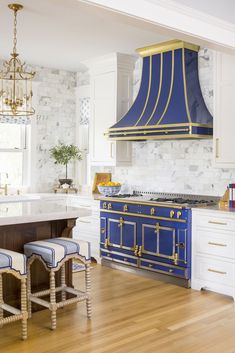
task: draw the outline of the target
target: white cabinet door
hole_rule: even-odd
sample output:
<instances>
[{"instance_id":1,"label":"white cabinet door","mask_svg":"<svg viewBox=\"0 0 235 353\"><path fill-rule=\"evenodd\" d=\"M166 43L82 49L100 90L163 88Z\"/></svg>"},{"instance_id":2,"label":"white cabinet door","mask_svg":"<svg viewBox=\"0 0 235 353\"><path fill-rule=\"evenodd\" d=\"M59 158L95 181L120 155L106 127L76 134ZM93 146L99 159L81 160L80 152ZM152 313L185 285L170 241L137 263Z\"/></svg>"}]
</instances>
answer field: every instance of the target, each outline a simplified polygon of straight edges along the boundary
<instances>
[{"instance_id":1,"label":"white cabinet door","mask_svg":"<svg viewBox=\"0 0 235 353\"><path fill-rule=\"evenodd\" d=\"M97 75L93 78L92 87L93 93L92 122L91 130L92 128L91 159L93 166L96 161L97 164L107 162L110 164L114 163L114 143L109 141L104 135L108 130L111 125L115 123L116 119L116 77L115 72L109 72Z\"/></svg>"},{"instance_id":2,"label":"white cabinet door","mask_svg":"<svg viewBox=\"0 0 235 353\"><path fill-rule=\"evenodd\" d=\"M113 53L87 63L90 68L91 82L91 115L90 138L90 161L92 166L110 166L127 165L131 163L131 143L124 141L111 141L104 135L112 125L114 125L126 112L129 108L132 101L132 78L135 59L131 56L118 53Z\"/></svg>"},{"instance_id":3,"label":"white cabinet door","mask_svg":"<svg viewBox=\"0 0 235 353\"><path fill-rule=\"evenodd\" d=\"M220 167L235 168L235 92L235 56L222 53L216 53L216 64L215 87L215 109L214 116L215 120L214 129L214 159L216 167Z\"/></svg>"}]
</instances>

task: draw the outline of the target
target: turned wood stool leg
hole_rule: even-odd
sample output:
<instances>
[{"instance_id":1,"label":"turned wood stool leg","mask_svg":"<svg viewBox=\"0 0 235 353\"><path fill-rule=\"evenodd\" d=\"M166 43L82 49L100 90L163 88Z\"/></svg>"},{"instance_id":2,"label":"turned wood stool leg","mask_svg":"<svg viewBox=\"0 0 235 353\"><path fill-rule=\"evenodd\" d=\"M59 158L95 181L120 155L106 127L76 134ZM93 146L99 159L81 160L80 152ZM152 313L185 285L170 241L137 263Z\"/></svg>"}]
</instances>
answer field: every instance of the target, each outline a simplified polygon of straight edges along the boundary
<instances>
[{"instance_id":1,"label":"turned wood stool leg","mask_svg":"<svg viewBox=\"0 0 235 353\"><path fill-rule=\"evenodd\" d=\"M90 268L90 264L86 264L85 267L85 275L86 293L88 294L88 298L86 299L87 315L87 316L90 320L91 316L91 285Z\"/></svg>"},{"instance_id":2,"label":"turned wood stool leg","mask_svg":"<svg viewBox=\"0 0 235 353\"><path fill-rule=\"evenodd\" d=\"M26 282L26 278L22 278L21 281L21 311L23 316L22 321L22 338L23 340L27 339L27 320L28 316L27 309L27 297Z\"/></svg>"},{"instance_id":3,"label":"turned wood stool leg","mask_svg":"<svg viewBox=\"0 0 235 353\"><path fill-rule=\"evenodd\" d=\"M61 286L64 287L66 286L65 275L65 263L61 268ZM65 301L66 299L66 292L62 290L61 297L62 297L62 301Z\"/></svg>"},{"instance_id":4,"label":"turned wood stool leg","mask_svg":"<svg viewBox=\"0 0 235 353\"><path fill-rule=\"evenodd\" d=\"M31 318L32 314L32 304L30 299L31 291L31 277L30 266L31 265L27 264L27 302L28 314L28 318Z\"/></svg>"},{"instance_id":5,"label":"turned wood stool leg","mask_svg":"<svg viewBox=\"0 0 235 353\"><path fill-rule=\"evenodd\" d=\"M3 277L1 273L0 276L0 304L3 304ZM4 325L1 323L1 319L3 319L3 310L4 309L0 308L0 328Z\"/></svg>"},{"instance_id":6,"label":"turned wood stool leg","mask_svg":"<svg viewBox=\"0 0 235 353\"><path fill-rule=\"evenodd\" d=\"M55 275L54 271L50 271L50 301L51 319L51 329L54 330L56 329L56 299L55 282Z\"/></svg>"}]
</instances>

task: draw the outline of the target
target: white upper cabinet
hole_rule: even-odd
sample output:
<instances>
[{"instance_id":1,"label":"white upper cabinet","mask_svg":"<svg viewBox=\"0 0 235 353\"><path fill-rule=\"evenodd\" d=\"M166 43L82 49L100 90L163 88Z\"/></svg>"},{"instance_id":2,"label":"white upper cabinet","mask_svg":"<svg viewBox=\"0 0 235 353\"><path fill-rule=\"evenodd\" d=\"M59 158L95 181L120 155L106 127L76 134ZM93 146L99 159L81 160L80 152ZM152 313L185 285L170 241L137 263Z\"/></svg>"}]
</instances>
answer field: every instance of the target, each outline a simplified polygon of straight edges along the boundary
<instances>
[{"instance_id":1,"label":"white upper cabinet","mask_svg":"<svg viewBox=\"0 0 235 353\"><path fill-rule=\"evenodd\" d=\"M215 68L215 96L214 103L215 101L214 124L214 159L216 167L229 168L235 168L235 92L235 56L230 55L223 53L216 53Z\"/></svg>"},{"instance_id":2,"label":"white upper cabinet","mask_svg":"<svg viewBox=\"0 0 235 353\"><path fill-rule=\"evenodd\" d=\"M131 162L131 143L127 141L109 141L105 134L111 126L117 122L128 110L132 102L132 80L135 58L131 56L117 53L113 53L86 63L90 71L91 85L91 113L90 136L90 165L107 166L129 165Z\"/></svg>"}]
</instances>

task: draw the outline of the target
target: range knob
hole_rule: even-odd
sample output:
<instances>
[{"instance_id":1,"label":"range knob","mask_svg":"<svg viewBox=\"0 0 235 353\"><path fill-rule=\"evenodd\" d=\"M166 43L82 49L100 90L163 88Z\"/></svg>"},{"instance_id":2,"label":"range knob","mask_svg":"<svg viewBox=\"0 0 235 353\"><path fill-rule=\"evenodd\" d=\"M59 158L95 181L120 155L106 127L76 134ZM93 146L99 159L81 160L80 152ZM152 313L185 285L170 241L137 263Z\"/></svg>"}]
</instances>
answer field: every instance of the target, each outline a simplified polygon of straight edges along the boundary
<instances>
[{"instance_id":1,"label":"range knob","mask_svg":"<svg viewBox=\"0 0 235 353\"><path fill-rule=\"evenodd\" d=\"M177 213L177 219L179 219L181 217L182 213L183 212L179 211Z\"/></svg>"}]
</instances>

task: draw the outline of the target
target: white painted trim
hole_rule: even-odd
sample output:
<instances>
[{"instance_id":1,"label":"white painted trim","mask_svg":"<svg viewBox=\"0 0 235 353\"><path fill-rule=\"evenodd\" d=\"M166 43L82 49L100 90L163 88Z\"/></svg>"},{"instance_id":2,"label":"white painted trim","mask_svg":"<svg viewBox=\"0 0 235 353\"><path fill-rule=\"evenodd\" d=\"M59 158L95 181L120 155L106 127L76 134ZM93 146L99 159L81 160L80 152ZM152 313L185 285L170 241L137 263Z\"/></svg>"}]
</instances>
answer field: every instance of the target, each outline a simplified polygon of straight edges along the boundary
<instances>
[{"instance_id":1,"label":"white painted trim","mask_svg":"<svg viewBox=\"0 0 235 353\"><path fill-rule=\"evenodd\" d=\"M177 5L174 3L167 3L163 0L159 0L158 4L145 0L127 0L123 1L117 0L77 0L79 1L103 7L111 10L117 12L157 25L163 29L165 29L165 34L178 39L188 40L192 42L213 48L218 50L229 49L234 52L235 44L235 25L212 16L203 13L183 5Z\"/></svg>"}]
</instances>

